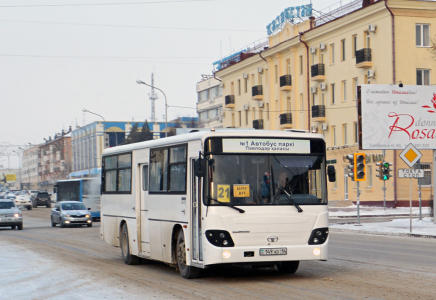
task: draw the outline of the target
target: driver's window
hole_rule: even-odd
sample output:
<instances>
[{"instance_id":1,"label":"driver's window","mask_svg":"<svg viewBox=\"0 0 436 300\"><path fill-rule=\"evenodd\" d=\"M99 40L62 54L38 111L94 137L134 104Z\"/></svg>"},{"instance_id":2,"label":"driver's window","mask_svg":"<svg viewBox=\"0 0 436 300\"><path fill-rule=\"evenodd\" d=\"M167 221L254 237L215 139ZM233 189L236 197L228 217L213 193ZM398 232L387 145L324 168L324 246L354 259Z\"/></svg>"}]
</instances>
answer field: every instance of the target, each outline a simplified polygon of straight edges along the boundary
<instances>
[{"instance_id":1,"label":"driver's window","mask_svg":"<svg viewBox=\"0 0 436 300\"><path fill-rule=\"evenodd\" d=\"M142 169L142 183L143 191L148 191L148 165L144 165Z\"/></svg>"}]
</instances>

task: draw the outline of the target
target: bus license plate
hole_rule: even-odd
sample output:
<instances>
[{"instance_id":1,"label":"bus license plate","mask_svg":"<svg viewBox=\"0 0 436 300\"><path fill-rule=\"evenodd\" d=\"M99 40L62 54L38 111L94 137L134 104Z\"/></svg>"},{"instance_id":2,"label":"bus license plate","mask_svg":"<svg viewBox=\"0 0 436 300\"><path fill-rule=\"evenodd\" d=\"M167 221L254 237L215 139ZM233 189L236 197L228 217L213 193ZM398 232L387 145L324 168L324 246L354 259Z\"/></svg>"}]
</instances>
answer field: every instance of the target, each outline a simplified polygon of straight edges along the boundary
<instances>
[{"instance_id":1,"label":"bus license plate","mask_svg":"<svg viewBox=\"0 0 436 300\"><path fill-rule=\"evenodd\" d=\"M287 248L261 248L260 251L260 256L278 255L287 255Z\"/></svg>"}]
</instances>

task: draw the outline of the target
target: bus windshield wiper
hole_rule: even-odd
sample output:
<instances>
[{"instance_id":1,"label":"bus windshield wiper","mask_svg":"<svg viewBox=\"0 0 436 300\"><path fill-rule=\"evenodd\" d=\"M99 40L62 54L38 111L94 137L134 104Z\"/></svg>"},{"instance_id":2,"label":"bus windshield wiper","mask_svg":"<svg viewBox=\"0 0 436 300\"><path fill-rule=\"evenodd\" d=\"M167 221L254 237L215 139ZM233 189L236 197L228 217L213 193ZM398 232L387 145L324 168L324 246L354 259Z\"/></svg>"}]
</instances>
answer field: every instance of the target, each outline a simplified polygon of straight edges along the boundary
<instances>
[{"instance_id":1,"label":"bus windshield wiper","mask_svg":"<svg viewBox=\"0 0 436 300\"><path fill-rule=\"evenodd\" d=\"M283 188L281 187L277 184L275 184L275 185L280 192L283 192L288 199L297 209L299 213L303 212L303 211L299 206L292 198L290 194Z\"/></svg>"},{"instance_id":2,"label":"bus windshield wiper","mask_svg":"<svg viewBox=\"0 0 436 300\"><path fill-rule=\"evenodd\" d=\"M221 202L216 199L214 199L209 195L208 197L209 201L212 200L216 201L219 205L226 206L227 206L236 210L240 212L240 213L244 213L245 211L245 210L238 208L229 203L227 204L223 202Z\"/></svg>"}]
</instances>

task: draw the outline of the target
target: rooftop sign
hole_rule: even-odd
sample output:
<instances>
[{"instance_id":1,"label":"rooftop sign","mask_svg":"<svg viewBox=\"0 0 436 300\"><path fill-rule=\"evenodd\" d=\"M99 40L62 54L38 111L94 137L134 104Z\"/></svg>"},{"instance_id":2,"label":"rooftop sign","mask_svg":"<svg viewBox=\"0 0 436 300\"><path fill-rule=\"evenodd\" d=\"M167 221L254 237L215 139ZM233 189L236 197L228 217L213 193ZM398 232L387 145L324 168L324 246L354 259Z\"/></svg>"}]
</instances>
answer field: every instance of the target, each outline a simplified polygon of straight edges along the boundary
<instances>
[{"instance_id":1,"label":"rooftop sign","mask_svg":"<svg viewBox=\"0 0 436 300\"><path fill-rule=\"evenodd\" d=\"M287 8L269 24L266 27L268 35L270 35L285 22L288 20L292 20L295 18L308 17L312 16L312 4L309 4L300 6L293 7L289 7Z\"/></svg>"}]
</instances>

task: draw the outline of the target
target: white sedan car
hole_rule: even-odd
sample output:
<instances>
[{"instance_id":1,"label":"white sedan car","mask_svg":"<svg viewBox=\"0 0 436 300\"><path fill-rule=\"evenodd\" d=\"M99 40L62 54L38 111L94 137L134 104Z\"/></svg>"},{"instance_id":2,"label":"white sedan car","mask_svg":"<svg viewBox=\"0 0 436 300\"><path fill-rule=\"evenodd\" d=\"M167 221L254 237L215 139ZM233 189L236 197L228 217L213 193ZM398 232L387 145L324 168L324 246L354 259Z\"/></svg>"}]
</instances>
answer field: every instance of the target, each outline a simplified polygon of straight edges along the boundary
<instances>
[{"instance_id":1,"label":"white sedan car","mask_svg":"<svg viewBox=\"0 0 436 300\"><path fill-rule=\"evenodd\" d=\"M13 200L16 206L24 206L28 209L26 210L32 210L32 202L29 196L21 194L21 195L16 196L14 200Z\"/></svg>"}]
</instances>

